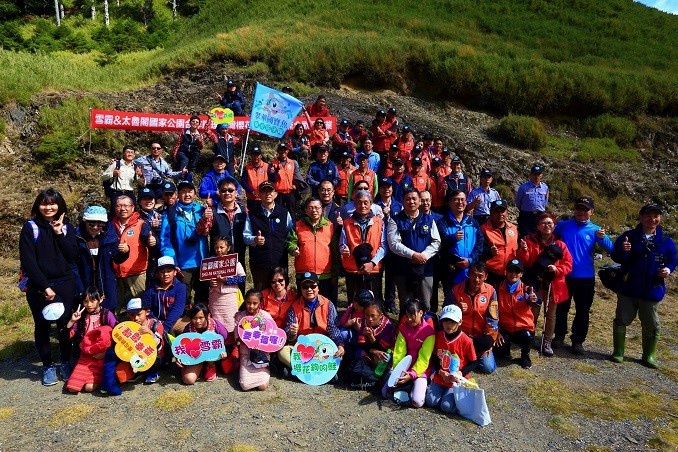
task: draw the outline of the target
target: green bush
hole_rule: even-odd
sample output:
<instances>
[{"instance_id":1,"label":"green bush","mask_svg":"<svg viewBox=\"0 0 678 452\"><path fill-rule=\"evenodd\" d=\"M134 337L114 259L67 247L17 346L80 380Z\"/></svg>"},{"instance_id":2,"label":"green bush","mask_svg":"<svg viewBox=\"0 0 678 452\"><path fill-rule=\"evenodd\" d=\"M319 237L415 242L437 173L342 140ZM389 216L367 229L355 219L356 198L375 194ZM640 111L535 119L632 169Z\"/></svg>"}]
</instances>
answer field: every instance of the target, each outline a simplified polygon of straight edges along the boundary
<instances>
[{"instance_id":1,"label":"green bush","mask_svg":"<svg viewBox=\"0 0 678 452\"><path fill-rule=\"evenodd\" d=\"M493 128L492 134L514 145L527 148L534 150L538 150L546 144L548 135L540 121L533 117L514 115L509 115L501 119L498 125Z\"/></svg>"},{"instance_id":2,"label":"green bush","mask_svg":"<svg viewBox=\"0 0 678 452\"><path fill-rule=\"evenodd\" d=\"M84 151L88 146L107 149L120 147L120 143L114 131L106 130L89 131L89 108L106 109L107 105L96 99L91 97L71 98L64 100L62 104L55 107L48 107L41 110L39 124L42 134L40 142L34 151L35 158L42 162L47 170L69 170L68 165L81 158Z\"/></svg>"},{"instance_id":3,"label":"green bush","mask_svg":"<svg viewBox=\"0 0 678 452\"><path fill-rule=\"evenodd\" d=\"M584 138L581 143L581 147L579 151L575 156L575 160L585 163L625 162L633 162L638 160L640 156L637 150L633 149L621 149L614 140L610 138Z\"/></svg>"},{"instance_id":4,"label":"green bush","mask_svg":"<svg viewBox=\"0 0 678 452\"><path fill-rule=\"evenodd\" d=\"M597 138L608 138L612 139L620 146L625 146L631 143L636 134L636 126L632 121L626 118L607 114L603 114L586 120L584 124L586 135Z\"/></svg>"}]
</instances>

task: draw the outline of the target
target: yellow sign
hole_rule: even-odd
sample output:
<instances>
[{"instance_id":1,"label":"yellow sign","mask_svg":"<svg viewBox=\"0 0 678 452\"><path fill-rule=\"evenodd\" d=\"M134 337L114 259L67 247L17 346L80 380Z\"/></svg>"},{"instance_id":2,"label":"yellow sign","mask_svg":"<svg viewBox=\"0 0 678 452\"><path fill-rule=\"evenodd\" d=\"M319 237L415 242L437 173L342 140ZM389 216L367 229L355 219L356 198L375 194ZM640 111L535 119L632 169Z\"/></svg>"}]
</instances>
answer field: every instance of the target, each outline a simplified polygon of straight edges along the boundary
<instances>
[{"instance_id":1,"label":"yellow sign","mask_svg":"<svg viewBox=\"0 0 678 452\"><path fill-rule=\"evenodd\" d=\"M217 125L222 124L228 124L234 121L234 114L232 110L227 108L219 107L215 107L210 110L209 115L213 123Z\"/></svg>"},{"instance_id":2,"label":"yellow sign","mask_svg":"<svg viewBox=\"0 0 678 452\"><path fill-rule=\"evenodd\" d=\"M116 343L115 348L116 355L122 360L130 363L134 372L143 372L151 368L157 357L157 346L154 335L149 333L140 334L139 332L141 325L135 322L130 321L126 321L117 324L113 330L113 339Z\"/></svg>"}]
</instances>

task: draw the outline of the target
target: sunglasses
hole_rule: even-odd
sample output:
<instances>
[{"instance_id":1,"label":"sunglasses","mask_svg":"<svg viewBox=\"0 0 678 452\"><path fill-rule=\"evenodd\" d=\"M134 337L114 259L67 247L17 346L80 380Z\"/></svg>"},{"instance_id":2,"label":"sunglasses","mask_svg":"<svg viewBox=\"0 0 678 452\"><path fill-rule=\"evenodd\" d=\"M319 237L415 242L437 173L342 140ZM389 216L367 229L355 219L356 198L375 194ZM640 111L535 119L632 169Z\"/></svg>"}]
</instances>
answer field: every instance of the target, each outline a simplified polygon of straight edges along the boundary
<instances>
[{"instance_id":1,"label":"sunglasses","mask_svg":"<svg viewBox=\"0 0 678 452\"><path fill-rule=\"evenodd\" d=\"M315 289L319 286L316 284L312 284L310 285L302 285L302 289L304 290Z\"/></svg>"},{"instance_id":2,"label":"sunglasses","mask_svg":"<svg viewBox=\"0 0 678 452\"><path fill-rule=\"evenodd\" d=\"M223 194L228 193L232 193L236 191L236 190L232 188L227 188L229 189L220 189L219 192Z\"/></svg>"},{"instance_id":3,"label":"sunglasses","mask_svg":"<svg viewBox=\"0 0 678 452\"><path fill-rule=\"evenodd\" d=\"M161 147L151 147L152 150L160 150L163 148Z\"/></svg>"},{"instance_id":4,"label":"sunglasses","mask_svg":"<svg viewBox=\"0 0 678 452\"><path fill-rule=\"evenodd\" d=\"M279 278L281 279L274 279L270 282L273 284L277 283L282 284L286 281L285 280L284 278Z\"/></svg>"}]
</instances>

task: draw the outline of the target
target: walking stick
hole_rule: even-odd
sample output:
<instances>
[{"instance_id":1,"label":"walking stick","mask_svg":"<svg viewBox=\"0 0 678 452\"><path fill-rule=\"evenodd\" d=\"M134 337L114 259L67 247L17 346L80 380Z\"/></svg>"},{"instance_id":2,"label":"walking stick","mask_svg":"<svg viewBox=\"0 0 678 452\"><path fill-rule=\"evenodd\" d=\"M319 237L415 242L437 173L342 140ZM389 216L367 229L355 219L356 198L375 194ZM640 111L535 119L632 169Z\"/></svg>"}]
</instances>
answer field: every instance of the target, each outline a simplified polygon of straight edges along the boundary
<instances>
[{"instance_id":1,"label":"walking stick","mask_svg":"<svg viewBox=\"0 0 678 452\"><path fill-rule=\"evenodd\" d=\"M547 295L546 300L544 304L544 316L542 335L541 347L540 347L539 351L540 357L542 354L544 344L547 316L547 312L550 299L552 284L553 283L549 283L547 291Z\"/></svg>"}]
</instances>

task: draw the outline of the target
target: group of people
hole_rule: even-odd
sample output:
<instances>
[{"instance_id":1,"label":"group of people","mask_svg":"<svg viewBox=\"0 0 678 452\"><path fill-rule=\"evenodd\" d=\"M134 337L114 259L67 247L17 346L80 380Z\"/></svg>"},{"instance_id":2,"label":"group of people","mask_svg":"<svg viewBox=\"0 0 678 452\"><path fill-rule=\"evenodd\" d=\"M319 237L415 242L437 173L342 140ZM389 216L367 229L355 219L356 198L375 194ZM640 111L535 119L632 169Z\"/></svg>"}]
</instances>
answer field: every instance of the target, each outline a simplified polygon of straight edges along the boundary
<instances>
[{"instance_id":1,"label":"group of people","mask_svg":"<svg viewBox=\"0 0 678 452\"><path fill-rule=\"evenodd\" d=\"M529 369L542 314L543 331L537 347L545 357L564 345L571 302L575 305L570 352L583 355L595 285L594 251L598 245L623 266L613 330L615 362L624 360L625 329L638 314L642 324L643 364L657 368L656 349L660 329L656 306L665 294L665 280L676 267L676 247L660 226L664 209L651 202L640 209L638 226L612 241L601 227L591 222L595 201L587 195L574 200L572 218L561 220L548 209L549 193L542 164L532 165L528 181L517 187L514 202L519 214L517 226L508 221L509 201L493 188L494 171L484 168L475 187L460 158L446 148L443 139L426 134L419 140L408 125L400 124L395 107L378 111L368 128L363 121L340 120L336 134L328 135L321 117L330 115L323 95L305 109L317 117L310 132L299 126L277 144L274 158L266 162L259 145L247 150L249 162L238 162L228 130L208 124L206 134L214 144L213 164L195 186L196 157L182 148L186 139L200 151L204 140L195 120L177 142L174 168L164 160L161 142L151 142L149 156L137 157L134 148L125 146L121 159L112 162L101 177L108 182L111 210L95 205L87 206L77 227L68 222L66 201L51 188L39 193L20 237L21 266L28 279L26 296L35 322L35 340L43 365L43 385L57 384L58 378L49 347L50 322L41 315L44 305L59 299L66 310L57 321L61 358L60 373L71 391L102 389L115 394L119 384L134 375L104 349L87 350L89 333L114 326L117 314L140 324L143 332L155 336L161 357L144 376L146 383L158 381L158 366L171 361L167 333L215 331L228 344L220 362L181 367L181 379L188 384L238 370L242 389L266 389L271 367L290 375L292 347L300 335L321 332L337 344L336 357L342 357L339 375L356 387L376 387L389 374L374 371L389 361L394 368L408 355L413 363L398 379L395 389L384 384L382 395L417 406L430 405L454 412L452 389L472 371L494 372L497 359L510 359L513 343L520 348L519 365ZM237 336L237 322L246 315L265 315L286 331L288 343L274 356L247 348ZM199 279L200 262L208 256L238 255L236 274L203 281ZM295 286L289 283L289 259L294 266ZM344 300L348 306L341 316L337 308ZM80 356L72 376L74 350ZM346 288L346 298L340 301L339 286ZM439 286L445 297L439 310ZM242 178L235 175L242 164ZM400 313L397 322L388 317Z\"/></svg>"}]
</instances>

